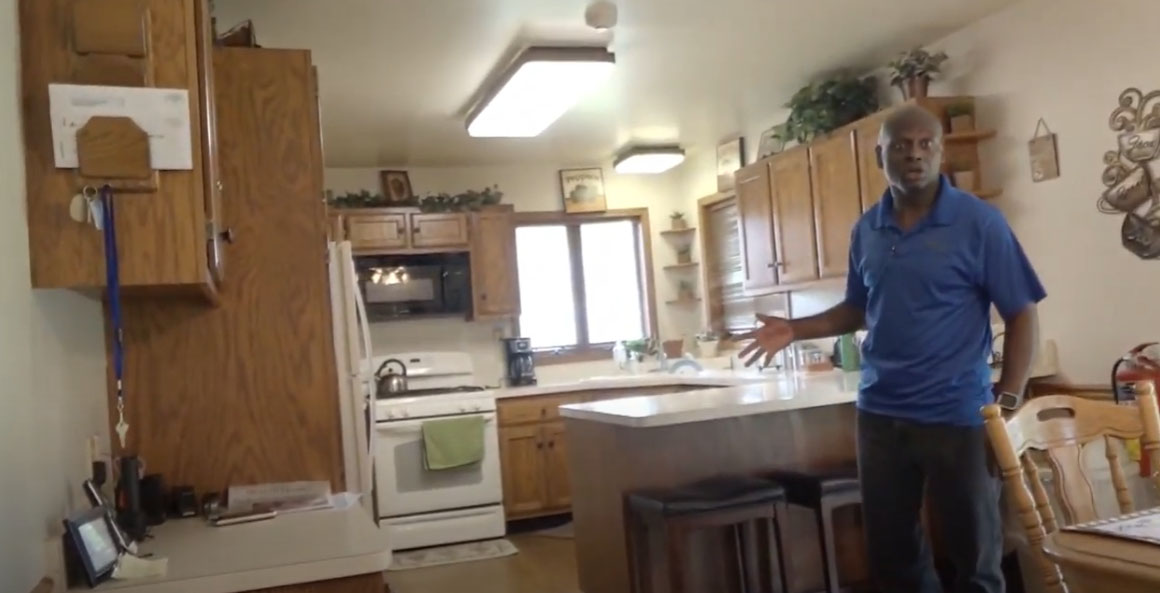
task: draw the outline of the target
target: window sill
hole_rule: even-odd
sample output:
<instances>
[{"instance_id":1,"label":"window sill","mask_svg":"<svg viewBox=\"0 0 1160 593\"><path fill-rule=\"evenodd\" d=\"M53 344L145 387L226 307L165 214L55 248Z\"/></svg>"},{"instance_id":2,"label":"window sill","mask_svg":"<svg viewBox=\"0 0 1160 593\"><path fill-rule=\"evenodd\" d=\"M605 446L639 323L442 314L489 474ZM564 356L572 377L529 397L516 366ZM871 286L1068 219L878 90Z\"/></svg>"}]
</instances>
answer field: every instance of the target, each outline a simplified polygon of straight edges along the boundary
<instances>
[{"instance_id":1,"label":"window sill","mask_svg":"<svg viewBox=\"0 0 1160 593\"><path fill-rule=\"evenodd\" d=\"M612 360L611 347L592 347L537 351L533 354L536 366L549 366L553 365L596 361L603 360Z\"/></svg>"}]
</instances>

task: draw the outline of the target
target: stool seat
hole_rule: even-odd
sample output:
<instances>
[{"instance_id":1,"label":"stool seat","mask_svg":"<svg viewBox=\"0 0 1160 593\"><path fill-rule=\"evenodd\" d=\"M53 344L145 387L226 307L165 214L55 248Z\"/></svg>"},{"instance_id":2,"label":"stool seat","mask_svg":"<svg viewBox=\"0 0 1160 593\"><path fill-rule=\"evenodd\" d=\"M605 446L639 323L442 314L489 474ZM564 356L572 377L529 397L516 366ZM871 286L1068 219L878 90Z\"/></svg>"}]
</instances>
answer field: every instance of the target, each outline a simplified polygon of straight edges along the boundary
<instances>
[{"instance_id":1,"label":"stool seat","mask_svg":"<svg viewBox=\"0 0 1160 593\"><path fill-rule=\"evenodd\" d=\"M859 492L860 484L856 467L837 469L819 473L810 473L791 471L779 471L768 474L768 478L783 485L789 502L793 504L812 507L817 506L821 498L843 494Z\"/></svg>"},{"instance_id":2,"label":"stool seat","mask_svg":"<svg viewBox=\"0 0 1160 593\"><path fill-rule=\"evenodd\" d=\"M683 487L661 490L636 492L629 495L628 504L633 511L642 514L665 517L721 511L741 507L784 501L786 497L785 489L777 483L761 479L742 476L730 476L706 479Z\"/></svg>"}]
</instances>

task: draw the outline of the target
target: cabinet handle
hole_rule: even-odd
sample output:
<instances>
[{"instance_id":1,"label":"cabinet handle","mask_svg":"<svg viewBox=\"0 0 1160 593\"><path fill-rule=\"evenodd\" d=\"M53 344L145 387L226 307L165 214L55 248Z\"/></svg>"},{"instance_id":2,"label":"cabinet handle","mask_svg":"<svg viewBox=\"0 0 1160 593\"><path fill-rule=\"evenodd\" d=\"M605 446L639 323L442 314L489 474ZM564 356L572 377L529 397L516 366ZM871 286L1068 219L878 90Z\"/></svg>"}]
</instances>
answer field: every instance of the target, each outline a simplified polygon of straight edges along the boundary
<instances>
[{"instance_id":1,"label":"cabinet handle","mask_svg":"<svg viewBox=\"0 0 1160 593\"><path fill-rule=\"evenodd\" d=\"M545 417L547 412L547 410L543 408L541 408L541 417Z\"/></svg>"},{"instance_id":2,"label":"cabinet handle","mask_svg":"<svg viewBox=\"0 0 1160 593\"><path fill-rule=\"evenodd\" d=\"M537 449L538 449L542 450L544 445L542 441L541 441L537 443Z\"/></svg>"},{"instance_id":3,"label":"cabinet handle","mask_svg":"<svg viewBox=\"0 0 1160 593\"><path fill-rule=\"evenodd\" d=\"M769 263L768 266L769 269L773 269L775 268L779 270L783 270L785 266L785 263L781 261L774 261L776 262Z\"/></svg>"},{"instance_id":4,"label":"cabinet handle","mask_svg":"<svg viewBox=\"0 0 1160 593\"><path fill-rule=\"evenodd\" d=\"M487 294L485 293L481 293L481 297L480 295L481 301L486 301L487 299Z\"/></svg>"},{"instance_id":5,"label":"cabinet handle","mask_svg":"<svg viewBox=\"0 0 1160 593\"><path fill-rule=\"evenodd\" d=\"M219 237L225 242L232 245L235 241L235 230L231 227L229 227L219 233Z\"/></svg>"},{"instance_id":6,"label":"cabinet handle","mask_svg":"<svg viewBox=\"0 0 1160 593\"><path fill-rule=\"evenodd\" d=\"M554 447L554 441L549 441L548 446L551 449L555 448Z\"/></svg>"},{"instance_id":7,"label":"cabinet handle","mask_svg":"<svg viewBox=\"0 0 1160 593\"><path fill-rule=\"evenodd\" d=\"M216 189L220 192L224 191L224 185L223 183L220 179L215 182Z\"/></svg>"}]
</instances>

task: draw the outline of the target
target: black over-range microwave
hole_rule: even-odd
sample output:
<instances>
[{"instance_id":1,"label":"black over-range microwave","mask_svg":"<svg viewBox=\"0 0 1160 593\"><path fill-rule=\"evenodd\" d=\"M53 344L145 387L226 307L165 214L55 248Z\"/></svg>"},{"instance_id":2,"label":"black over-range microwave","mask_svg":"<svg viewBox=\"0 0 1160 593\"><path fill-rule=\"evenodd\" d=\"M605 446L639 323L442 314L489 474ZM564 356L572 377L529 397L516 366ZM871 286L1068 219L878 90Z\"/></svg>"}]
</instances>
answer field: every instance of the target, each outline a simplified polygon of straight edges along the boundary
<instances>
[{"instance_id":1,"label":"black over-range microwave","mask_svg":"<svg viewBox=\"0 0 1160 593\"><path fill-rule=\"evenodd\" d=\"M469 261L466 252L448 254L361 256L354 257L360 290L365 300L368 319L372 321L386 321L415 316L454 315L468 315L472 305Z\"/></svg>"}]
</instances>

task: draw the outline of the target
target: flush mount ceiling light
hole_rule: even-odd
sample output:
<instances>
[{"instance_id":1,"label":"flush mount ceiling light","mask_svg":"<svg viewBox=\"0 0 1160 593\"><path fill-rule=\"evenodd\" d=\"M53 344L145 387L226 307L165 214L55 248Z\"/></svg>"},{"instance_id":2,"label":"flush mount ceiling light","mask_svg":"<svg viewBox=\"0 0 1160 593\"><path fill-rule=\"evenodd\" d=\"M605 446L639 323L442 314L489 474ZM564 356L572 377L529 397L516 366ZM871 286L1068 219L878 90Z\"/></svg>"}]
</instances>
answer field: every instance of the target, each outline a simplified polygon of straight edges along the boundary
<instances>
[{"instance_id":1,"label":"flush mount ceiling light","mask_svg":"<svg viewBox=\"0 0 1160 593\"><path fill-rule=\"evenodd\" d=\"M649 147L632 147L621 152L614 162L614 170L621 174L658 174L669 170L683 162L685 157L683 149L677 146L653 146Z\"/></svg>"},{"instance_id":2,"label":"flush mount ceiling light","mask_svg":"<svg viewBox=\"0 0 1160 593\"><path fill-rule=\"evenodd\" d=\"M601 47L533 47L524 51L504 72L496 84L485 90L481 101L467 116L467 129L471 137L534 137L540 134L591 91L598 87L611 74L615 61L614 54Z\"/></svg>"}]
</instances>

